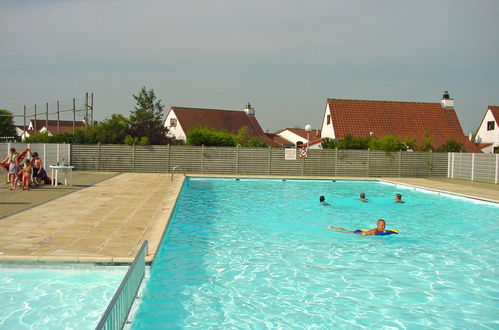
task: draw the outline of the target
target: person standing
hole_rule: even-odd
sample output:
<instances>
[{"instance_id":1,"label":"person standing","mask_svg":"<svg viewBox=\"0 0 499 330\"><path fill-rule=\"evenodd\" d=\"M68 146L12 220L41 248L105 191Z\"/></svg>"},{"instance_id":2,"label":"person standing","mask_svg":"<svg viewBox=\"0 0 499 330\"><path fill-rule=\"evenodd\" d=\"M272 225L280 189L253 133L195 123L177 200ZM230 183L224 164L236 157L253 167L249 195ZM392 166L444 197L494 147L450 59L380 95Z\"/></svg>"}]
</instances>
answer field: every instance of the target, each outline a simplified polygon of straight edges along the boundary
<instances>
[{"instance_id":1,"label":"person standing","mask_svg":"<svg viewBox=\"0 0 499 330\"><path fill-rule=\"evenodd\" d=\"M12 184L11 190L16 190L18 179L19 164L18 163L18 153L17 153L15 148L11 148L9 155L1 162L9 164L8 165L8 172L11 184Z\"/></svg>"}]
</instances>

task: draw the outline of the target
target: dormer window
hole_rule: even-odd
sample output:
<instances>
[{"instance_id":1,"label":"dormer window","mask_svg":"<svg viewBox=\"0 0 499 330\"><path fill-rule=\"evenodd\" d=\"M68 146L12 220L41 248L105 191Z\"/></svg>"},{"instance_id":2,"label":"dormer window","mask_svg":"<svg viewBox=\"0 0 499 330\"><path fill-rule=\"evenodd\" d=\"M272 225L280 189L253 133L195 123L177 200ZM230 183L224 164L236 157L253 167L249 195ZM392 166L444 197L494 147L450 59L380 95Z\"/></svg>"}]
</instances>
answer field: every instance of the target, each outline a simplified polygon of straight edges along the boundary
<instances>
[{"instance_id":1,"label":"dormer window","mask_svg":"<svg viewBox=\"0 0 499 330\"><path fill-rule=\"evenodd\" d=\"M495 129L495 122L493 121L488 121L487 124L487 131L491 131Z\"/></svg>"}]
</instances>

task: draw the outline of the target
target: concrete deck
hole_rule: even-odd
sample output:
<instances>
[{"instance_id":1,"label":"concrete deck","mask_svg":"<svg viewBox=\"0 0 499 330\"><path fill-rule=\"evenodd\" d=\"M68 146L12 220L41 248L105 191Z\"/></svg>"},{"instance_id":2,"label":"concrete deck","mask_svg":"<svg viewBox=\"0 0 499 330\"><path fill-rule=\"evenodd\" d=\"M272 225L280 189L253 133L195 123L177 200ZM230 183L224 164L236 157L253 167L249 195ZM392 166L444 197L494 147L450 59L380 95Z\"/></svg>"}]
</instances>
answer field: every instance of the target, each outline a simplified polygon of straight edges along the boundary
<instances>
[{"instance_id":1,"label":"concrete deck","mask_svg":"<svg viewBox=\"0 0 499 330\"><path fill-rule=\"evenodd\" d=\"M43 261L115 263L130 263L144 240L149 240L149 250L146 260L152 261L156 253L176 202L184 177L177 174L172 182L170 174L123 173L116 176L108 174L109 179L65 195L48 202L42 198L39 206L8 216L8 204L0 204L0 231L0 261ZM458 180L439 179L387 178L387 181L405 184L487 200L499 203L499 185ZM13 204L26 201L31 192L15 192L7 191L0 191L2 199L9 194ZM68 188L54 188L48 187L46 192L49 196L53 190ZM99 173L86 172L86 175L98 177ZM348 178L329 178L339 180ZM30 203L36 203L33 198Z\"/></svg>"},{"instance_id":2,"label":"concrete deck","mask_svg":"<svg viewBox=\"0 0 499 330\"><path fill-rule=\"evenodd\" d=\"M152 260L157 250L182 184L184 177L177 174L172 182L171 175L162 174L124 173L89 187L61 197L39 206L0 220L0 260L95 262L106 263L131 262L145 239L149 241L148 261Z\"/></svg>"}]
</instances>

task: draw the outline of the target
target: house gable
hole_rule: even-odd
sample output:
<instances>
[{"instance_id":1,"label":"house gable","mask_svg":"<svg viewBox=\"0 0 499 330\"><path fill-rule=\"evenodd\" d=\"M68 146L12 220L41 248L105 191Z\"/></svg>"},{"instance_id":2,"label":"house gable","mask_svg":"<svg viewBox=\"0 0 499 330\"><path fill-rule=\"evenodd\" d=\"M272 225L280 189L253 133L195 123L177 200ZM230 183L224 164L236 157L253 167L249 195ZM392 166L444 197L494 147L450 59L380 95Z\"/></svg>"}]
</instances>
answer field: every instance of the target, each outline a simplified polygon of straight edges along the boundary
<instances>
[{"instance_id":1,"label":"house gable","mask_svg":"<svg viewBox=\"0 0 499 330\"><path fill-rule=\"evenodd\" d=\"M499 106L489 106L486 111L483 117L477 132L475 139L475 143L482 143L480 144L488 143L493 144L494 148L495 147L499 146Z\"/></svg>"}]
</instances>

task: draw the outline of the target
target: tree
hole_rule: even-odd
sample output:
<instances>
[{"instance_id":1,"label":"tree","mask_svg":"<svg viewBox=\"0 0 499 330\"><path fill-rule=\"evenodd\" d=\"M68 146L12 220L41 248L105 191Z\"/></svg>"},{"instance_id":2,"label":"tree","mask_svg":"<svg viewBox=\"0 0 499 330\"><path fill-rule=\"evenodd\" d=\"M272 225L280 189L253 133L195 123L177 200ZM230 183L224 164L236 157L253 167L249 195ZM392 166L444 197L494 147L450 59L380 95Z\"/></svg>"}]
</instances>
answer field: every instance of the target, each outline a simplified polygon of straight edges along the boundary
<instances>
[{"instance_id":1,"label":"tree","mask_svg":"<svg viewBox=\"0 0 499 330\"><path fill-rule=\"evenodd\" d=\"M134 138L138 138L147 137L152 144L165 144L168 142L167 133L167 129L162 124L162 119L164 107L161 103L161 100L157 99L152 88L150 91L143 87L138 95L133 95L133 98L137 101L135 108L131 111L130 118L129 135Z\"/></svg>"},{"instance_id":2,"label":"tree","mask_svg":"<svg viewBox=\"0 0 499 330\"><path fill-rule=\"evenodd\" d=\"M454 139L449 139L441 145L436 151L439 152L463 152L465 151L464 147L464 143L459 142Z\"/></svg>"},{"instance_id":3,"label":"tree","mask_svg":"<svg viewBox=\"0 0 499 330\"><path fill-rule=\"evenodd\" d=\"M211 146L237 146L236 137L234 135L226 132L222 132L214 130L210 130L205 128L197 128L195 129L191 129L187 134L187 144L189 145L202 146L200 145Z\"/></svg>"},{"instance_id":4,"label":"tree","mask_svg":"<svg viewBox=\"0 0 499 330\"><path fill-rule=\"evenodd\" d=\"M11 112L7 110L0 109L0 137L11 137L15 139L17 139L17 134L13 119L12 112Z\"/></svg>"},{"instance_id":5,"label":"tree","mask_svg":"<svg viewBox=\"0 0 499 330\"><path fill-rule=\"evenodd\" d=\"M321 143L321 147L324 149L335 149L337 146L337 141L333 139L329 138L325 138Z\"/></svg>"},{"instance_id":6,"label":"tree","mask_svg":"<svg viewBox=\"0 0 499 330\"><path fill-rule=\"evenodd\" d=\"M370 148L374 150L383 150L387 152L396 151L403 149L403 145L401 141L397 138L394 136L388 135L382 137L378 139L373 139L370 143Z\"/></svg>"},{"instance_id":7,"label":"tree","mask_svg":"<svg viewBox=\"0 0 499 330\"><path fill-rule=\"evenodd\" d=\"M113 114L112 116L97 124L87 127L88 130L93 132L97 143L112 144L123 144L127 131L129 124L129 120L120 114Z\"/></svg>"}]
</instances>

